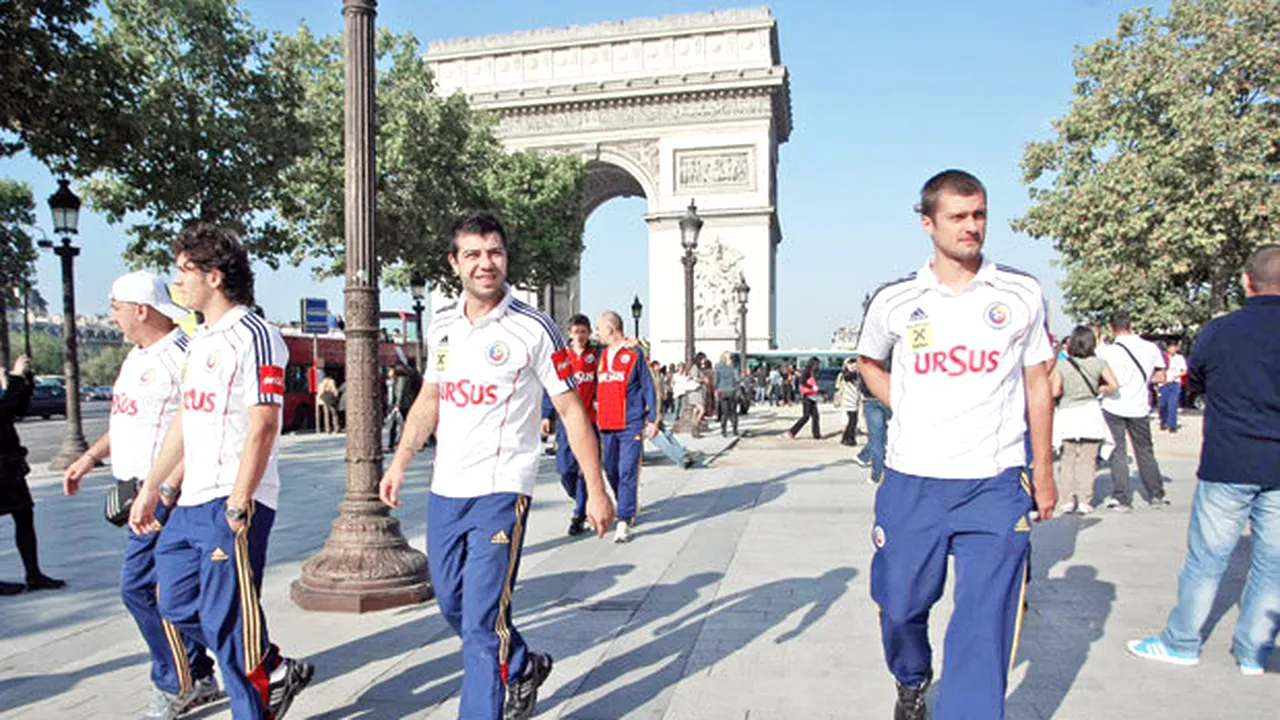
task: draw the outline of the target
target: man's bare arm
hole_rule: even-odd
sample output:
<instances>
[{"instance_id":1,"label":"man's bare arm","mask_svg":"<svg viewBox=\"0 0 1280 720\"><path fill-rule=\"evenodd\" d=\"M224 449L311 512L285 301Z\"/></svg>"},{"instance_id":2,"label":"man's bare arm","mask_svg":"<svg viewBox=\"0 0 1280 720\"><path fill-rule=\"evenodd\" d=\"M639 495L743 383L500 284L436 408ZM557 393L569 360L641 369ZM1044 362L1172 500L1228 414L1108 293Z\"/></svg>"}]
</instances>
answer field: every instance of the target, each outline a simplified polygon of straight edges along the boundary
<instances>
[{"instance_id":1,"label":"man's bare arm","mask_svg":"<svg viewBox=\"0 0 1280 720\"><path fill-rule=\"evenodd\" d=\"M1048 362L1025 367L1023 371L1026 396L1028 426L1033 462L1033 481L1034 497L1041 521L1050 518L1057 501L1057 490L1053 475L1052 441L1053 400Z\"/></svg>"},{"instance_id":2,"label":"man's bare arm","mask_svg":"<svg viewBox=\"0 0 1280 720\"><path fill-rule=\"evenodd\" d=\"M604 488L604 481L601 469L598 441L591 422L577 393L570 391L552 397L552 402L565 429L567 439L582 472L588 495L587 515L598 536L602 538L614 519L614 507Z\"/></svg>"},{"instance_id":3,"label":"man's bare arm","mask_svg":"<svg viewBox=\"0 0 1280 720\"><path fill-rule=\"evenodd\" d=\"M408 414L401 439L393 458L379 484L379 494L382 502L390 507L400 506L399 494L408 464L431 435L435 432L439 416L439 385L435 383L424 383Z\"/></svg>"},{"instance_id":4,"label":"man's bare arm","mask_svg":"<svg viewBox=\"0 0 1280 720\"><path fill-rule=\"evenodd\" d=\"M890 403L890 375L883 361L860 355L857 359L858 367L864 381L873 396L886 406L892 409Z\"/></svg>"},{"instance_id":5,"label":"man's bare arm","mask_svg":"<svg viewBox=\"0 0 1280 720\"><path fill-rule=\"evenodd\" d=\"M64 494L69 496L74 495L78 492L81 479L95 468L98 462L110 455L110 446L109 433L103 433L83 454L67 467L63 480L63 488Z\"/></svg>"},{"instance_id":6,"label":"man's bare arm","mask_svg":"<svg viewBox=\"0 0 1280 720\"><path fill-rule=\"evenodd\" d=\"M269 461L272 448L279 434L279 405L265 403L251 406L248 411L248 427L242 453L237 477L227 502L231 508L246 509L252 505L255 492L261 481Z\"/></svg>"},{"instance_id":7,"label":"man's bare arm","mask_svg":"<svg viewBox=\"0 0 1280 720\"><path fill-rule=\"evenodd\" d=\"M131 508L129 524L135 534L144 534L155 531L154 510L158 498L160 485L181 468L183 459L183 438L182 423L183 411L179 408L166 432L159 455L153 462L147 477Z\"/></svg>"}]
</instances>

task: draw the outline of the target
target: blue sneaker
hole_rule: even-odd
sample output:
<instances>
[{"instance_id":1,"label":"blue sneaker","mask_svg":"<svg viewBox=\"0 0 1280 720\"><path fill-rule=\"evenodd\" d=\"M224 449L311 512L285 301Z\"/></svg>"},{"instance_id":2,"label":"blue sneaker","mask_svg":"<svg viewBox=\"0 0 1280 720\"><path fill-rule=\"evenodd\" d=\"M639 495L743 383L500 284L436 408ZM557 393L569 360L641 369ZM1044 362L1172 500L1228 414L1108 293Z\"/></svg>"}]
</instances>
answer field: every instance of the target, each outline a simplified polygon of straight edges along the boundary
<instances>
[{"instance_id":1,"label":"blue sneaker","mask_svg":"<svg viewBox=\"0 0 1280 720\"><path fill-rule=\"evenodd\" d=\"M1254 660L1245 659L1237 657L1237 661L1239 669L1242 675L1249 676L1262 676L1265 672L1265 668L1261 663Z\"/></svg>"},{"instance_id":2,"label":"blue sneaker","mask_svg":"<svg viewBox=\"0 0 1280 720\"><path fill-rule=\"evenodd\" d=\"M1151 637L1141 640L1134 640L1127 643L1128 650L1131 654L1140 658L1185 666L1197 665L1199 661L1198 655L1194 654L1174 651L1167 647L1159 637Z\"/></svg>"}]
</instances>

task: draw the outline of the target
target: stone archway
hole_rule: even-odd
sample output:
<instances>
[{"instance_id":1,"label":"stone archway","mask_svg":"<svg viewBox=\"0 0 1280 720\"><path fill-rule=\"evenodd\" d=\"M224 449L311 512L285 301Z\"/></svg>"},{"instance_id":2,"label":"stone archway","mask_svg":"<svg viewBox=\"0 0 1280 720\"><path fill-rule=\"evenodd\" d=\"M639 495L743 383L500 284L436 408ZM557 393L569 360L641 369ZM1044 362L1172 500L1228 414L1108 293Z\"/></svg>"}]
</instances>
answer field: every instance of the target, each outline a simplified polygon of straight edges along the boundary
<instances>
[{"instance_id":1,"label":"stone archway","mask_svg":"<svg viewBox=\"0 0 1280 720\"><path fill-rule=\"evenodd\" d=\"M464 92L473 106L491 110L499 115L499 133L508 147L580 155L589 169L582 205L587 214L613 197L644 196L648 205L650 334L656 358L672 361L683 357L685 314L678 219L693 198L704 221L696 269L695 338L697 349L713 354L735 348L737 313L732 288L741 273L751 287L747 333L750 350L772 348L776 337L775 262L782 235L776 208L777 147L788 139L791 130L790 99L786 68L781 65L776 20L766 8L679 15L430 43L427 59L441 93ZM576 279L557 291L555 306L558 317L576 310Z\"/></svg>"}]
</instances>

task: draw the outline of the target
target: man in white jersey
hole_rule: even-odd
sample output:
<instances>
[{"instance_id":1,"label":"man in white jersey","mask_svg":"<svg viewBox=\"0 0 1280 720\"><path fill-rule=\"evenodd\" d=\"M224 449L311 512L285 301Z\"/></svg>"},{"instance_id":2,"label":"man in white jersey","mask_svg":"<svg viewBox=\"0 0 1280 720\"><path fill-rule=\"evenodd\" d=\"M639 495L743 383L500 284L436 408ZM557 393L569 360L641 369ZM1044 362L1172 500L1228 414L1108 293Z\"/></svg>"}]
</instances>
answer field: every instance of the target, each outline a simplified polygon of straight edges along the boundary
<instances>
[{"instance_id":1,"label":"man in white jersey","mask_svg":"<svg viewBox=\"0 0 1280 720\"><path fill-rule=\"evenodd\" d=\"M953 613L947 634L941 685L934 717L940 720L967 718L991 720L1003 717L1006 683L1020 622L1030 552L1028 515L1035 506L1046 520L1056 504L1050 445L1052 409L1048 364L1052 359L1040 286L1030 275L989 262L982 254L987 219L986 190L977 178L958 170L947 170L924 183L919 208L922 228L933 238L934 255L921 270L880 288L867 309L858 346L858 363L869 390L894 413L889 427L885 477L876 497L871 591L878 606L886 661L899 686L894 720L924 720L926 691L932 677L932 656L928 633L928 613L943 592L949 555L957 566ZM1024 437L1029 431L1034 461L1034 482L1026 479ZM892 356L892 373L884 364Z\"/></svg>"},{"instance_id":2,"label":"man in white jersey","mask_svg":"<svg viewBox=\"0 0 1280 720\"><path fill-rule=\"evenodd\" d=\"M428 564L441 613L463 640L464 673L459 716L471 720L521 720L533 715L538 689L553 667L550 655L530 652L511 622L511 594L517 576L527 516L541 454L540 421L543 392L550 396L580 467L587 490L586 516L600 538L613 520L614 508L604 489L595 431L572 383L572 365L564 338L551 318L513 297L507 282L507 237L498 219L484 212L459 217L452 229L450 264L462 283L462 298L435 311L427 335L426 370L422 388L408 415L400 444L379 488L383 503L396 508L408 464L434 431L437 441L427 523Z\"/></svg>"},{"instance_id":3,"label":"man in white jersey","mask_svg":"<svg viewBox=\"0 0 1280 720\"><path fill-rule=\"evenodd\" d=\"M177 495L177 501L154 549L161 615L186 633L200 634L216 654L236 720L278 720L315 672L310 664L283 657L268 636L258 596L279 492L277 453L288 352L280 332L252 312L254 278L247 254L232 231L201 223L184 231L172 247L177 268L176 284L190 308L204 314L205 322L190 341L181 386L182 402L131 512L130 524L135 532L145 532L153 523L152 515L163 482L172 486L165 495ZM171 473L181 464L185 470L176 488Z\"/></svg>"},{"instance_id":4,"label":"man in white jersey","mask_svg":"<svg viewBox=\"0 0 1280 720\"><path fill-rule=\"evenodd\" d=\"M106 457L112 457L112 473L118 481L140 482L146 477L164 439L165 432L180 402L181 372L189 339L175 323L189 312L172 301L163 280L141 270L119 277L110 288L111 321L120 329L126 340L134 345L124 361L112 389L112 407L108 430L63 474L64 494L77 494L81 479ZM121 574L121 596L147 644L151 659L152 698L141 717L145 720L168 720L222 697L200 635L184 635L161 617L157 608L154 551L157 532L137 533L130 531ZM174 495L157 506L155 513L157 523L166 522Z\"/></svg>"}]
</instances>

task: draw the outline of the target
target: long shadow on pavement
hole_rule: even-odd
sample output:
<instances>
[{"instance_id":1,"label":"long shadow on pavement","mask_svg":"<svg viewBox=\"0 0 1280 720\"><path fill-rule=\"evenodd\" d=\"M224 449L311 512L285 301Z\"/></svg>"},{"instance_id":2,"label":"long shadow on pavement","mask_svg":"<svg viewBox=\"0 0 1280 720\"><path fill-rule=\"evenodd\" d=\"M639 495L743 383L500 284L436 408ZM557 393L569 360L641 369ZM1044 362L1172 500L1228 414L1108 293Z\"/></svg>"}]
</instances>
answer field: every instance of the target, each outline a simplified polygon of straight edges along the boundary
<instances>
[{"instance_id":1,"label":"long shadow on pavement","mask_svg":"<svg viewBox=\"0 0 1280 720\"><path fill-rule=\"evenodd\" d=\"M39 703L67 692L83 680L101 674L136 665L140 665L149 662L149 656L144 652L116 658L70 672L46 674L31 676L19 676L0 680L0 696L3 700L0 709L7 713L32 704Z\"/></svg>"}]
</instances>

